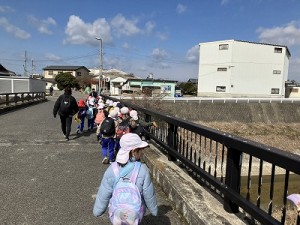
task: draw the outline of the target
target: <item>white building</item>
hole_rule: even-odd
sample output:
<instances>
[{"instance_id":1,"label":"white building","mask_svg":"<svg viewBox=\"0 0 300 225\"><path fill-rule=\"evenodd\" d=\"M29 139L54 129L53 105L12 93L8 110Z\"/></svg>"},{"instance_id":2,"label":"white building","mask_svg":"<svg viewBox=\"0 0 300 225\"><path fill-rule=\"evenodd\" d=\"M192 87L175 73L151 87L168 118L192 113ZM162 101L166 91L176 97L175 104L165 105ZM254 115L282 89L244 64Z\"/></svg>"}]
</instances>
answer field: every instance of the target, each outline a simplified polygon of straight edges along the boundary
<instances>
[{"instance_id":1,"label":"white building","mask_svg":"<svg viewBox=\"0 0 300 225\"><path fill-rule=\"evenodd\" d=\"M235 40L225 40L223 41L200 43L200 56L199 63L198 86L198 96L241 97L285 97L285 83L288 77L289 59L291 55L286 46L250 42Z\"/></svg>"}]
</instances>

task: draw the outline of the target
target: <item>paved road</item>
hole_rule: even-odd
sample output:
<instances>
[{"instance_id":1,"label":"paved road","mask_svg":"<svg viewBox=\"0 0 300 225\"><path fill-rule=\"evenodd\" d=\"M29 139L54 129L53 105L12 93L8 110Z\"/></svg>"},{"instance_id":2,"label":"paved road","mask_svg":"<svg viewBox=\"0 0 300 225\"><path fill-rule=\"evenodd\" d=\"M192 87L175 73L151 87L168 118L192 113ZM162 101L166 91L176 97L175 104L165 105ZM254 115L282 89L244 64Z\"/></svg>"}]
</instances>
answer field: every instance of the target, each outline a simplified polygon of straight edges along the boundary
<instances>
[{"instance_id":1,"label":"paved road","mask_svg":"<svg viewBox=\"0 0 300 225\"><path fill-rule=\"evenodd\" d=\"M108 214L98 218L93 217L92 209L100 181L107 166L101 163L100 148L94 133L85 132L78 137L75 133L75 122L73 125L69 143L65 141L60 129L59 118L54 119L52 115L52 108L57 96L49 97L47 102L35 105L19 110L0 115L0 125L1 129L0 144L0 225L17 224L27 225L55 224L109 224ZM160 189L156 184L159 206L159 214L157 218L147 214L142 224L184 224ZM75 97L79 97L79 93L75 93Z\"/></svg>"}]
</instances>

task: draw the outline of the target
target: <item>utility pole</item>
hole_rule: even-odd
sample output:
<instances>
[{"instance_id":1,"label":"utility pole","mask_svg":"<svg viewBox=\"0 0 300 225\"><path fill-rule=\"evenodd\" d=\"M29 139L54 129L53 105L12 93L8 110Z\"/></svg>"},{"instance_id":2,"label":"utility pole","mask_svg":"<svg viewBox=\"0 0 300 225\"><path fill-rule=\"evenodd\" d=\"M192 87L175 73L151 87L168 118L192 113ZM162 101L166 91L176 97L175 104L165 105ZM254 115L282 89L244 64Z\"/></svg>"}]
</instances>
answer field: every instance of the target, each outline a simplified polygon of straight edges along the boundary
<instances>
[{"instance_id":1,"label":"utility pole","mask_svg":"<svg viewBox=\"0 0 300 225\"><path fill-rule=\"evenodd\" d=\"M102 39L98 37L95 37L97 38L95 39L100 41L100 61L99 76L99 85L98 83L99 87L99 91L98 89L99 95L101 94L102 86L102 80L103 74L102 76L103 71L103 67L102 54Z\"/></svg>"},{"instance_id":2,"label":"utility pole","mask_svg":"<svg viewBox=\"0 0 300 225\"><path fill-rule=\"evenodd\" d=\"M27 77L28 76L27 63L27 51L25 51L25 58L23 67L24 69L24 76Z\"/></svg>"},{"instance_id":3,"label":"utility pole","mask_svg":"<svg viewBox=\"0 0 300 225\"><path fill-rule=\"evenodd\" d=\"M32 79L34 74L35 68L35 67L33 59L32 58L32 62L31 66L32 68L31 75Z\"/></svg>"}]
</instances>

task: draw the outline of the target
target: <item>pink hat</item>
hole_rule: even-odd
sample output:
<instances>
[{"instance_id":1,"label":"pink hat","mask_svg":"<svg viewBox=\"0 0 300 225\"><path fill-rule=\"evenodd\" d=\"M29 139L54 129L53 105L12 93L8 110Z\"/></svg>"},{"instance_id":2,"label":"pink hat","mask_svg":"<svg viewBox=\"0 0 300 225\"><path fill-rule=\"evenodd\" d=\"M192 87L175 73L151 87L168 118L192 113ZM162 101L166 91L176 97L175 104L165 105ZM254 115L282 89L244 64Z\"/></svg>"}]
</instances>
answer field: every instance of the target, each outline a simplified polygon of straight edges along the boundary
<instances>
[{"instance_id":1,"label":"pink hat","mask_svg":"<svg viewBox=\"0 0 300 225\"><path fill-rule=\"evenodd\" d=\"M139 148L144 148L148 146L148 143L144 141L142 141L140 137L137 134L133 133L127 133L122 136L120 140L120 145L121 147L118 152L116 157L116 161L119 163L124 164L128 162L129 158L129 152L132 150Z\"/></svg>"}]
</instances>

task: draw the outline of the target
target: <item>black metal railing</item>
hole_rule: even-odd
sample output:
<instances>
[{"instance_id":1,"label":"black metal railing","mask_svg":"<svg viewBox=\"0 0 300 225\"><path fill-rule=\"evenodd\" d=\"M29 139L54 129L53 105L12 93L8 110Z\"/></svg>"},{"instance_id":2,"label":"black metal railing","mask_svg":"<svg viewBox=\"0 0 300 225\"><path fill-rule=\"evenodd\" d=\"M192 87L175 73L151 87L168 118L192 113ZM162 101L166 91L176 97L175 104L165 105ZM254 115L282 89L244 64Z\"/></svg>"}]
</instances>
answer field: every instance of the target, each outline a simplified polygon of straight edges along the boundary
<instances>
[{"instance_id":1,"label":"black metal railing","mask_svg":"<svg viewBox=\"0 0 300 225\"><path fill-rule=\"evenodd\" d=\"M162 150L167 154L169 160L174 161L181 162L188 171L212 189L216 191L223 199L223 206L226 211L234 213L239 212L240 208L254 221L258 221L263 224L286 224L287 202L287 196L291 187L292 177L296 177L294 186L299 194L300 190L300 156L239 137L233 135L160 113L156 111L137 106L127 101L123 104L138 111L140 116L143 116L146 121L156 121L158 125L156 128L152 127L146 131L146 135L152 140L159 145ZM118 99L110 98L115 101L119 101ZM277 181L281 177L282 182Z\"/></svg>"},{"instance_id":2,"label":"black metal railing","mask_svg":"<svg viewBox=\"0 0 300 225\"><path fill-rule=\"evenodd\" d=\"M26 103L38 100L45 100L45 92L22 92L20 93L0 93L0 106L1 108L8 107L13 105L17 105Z\"/></svg>"}]
</instances>

